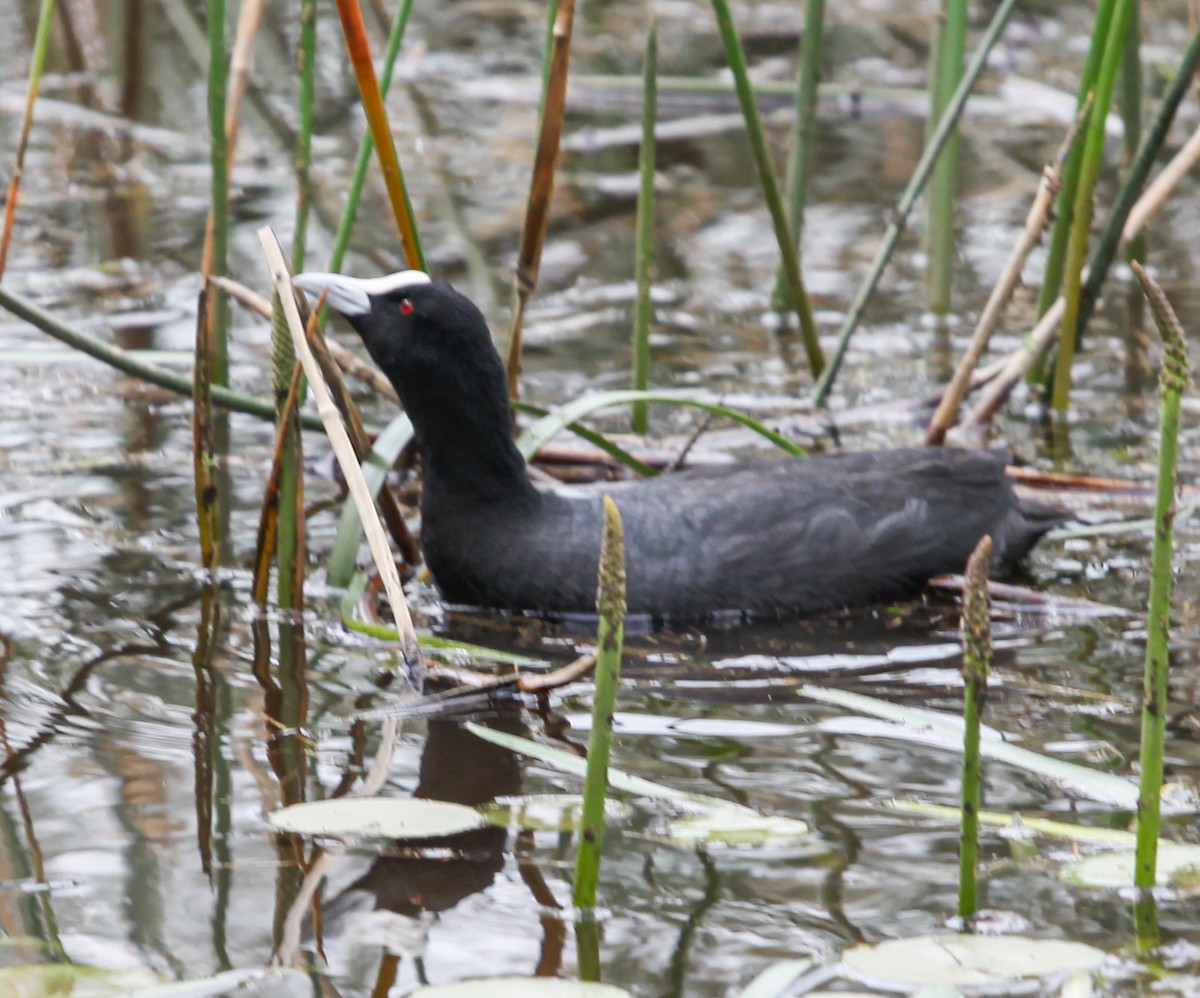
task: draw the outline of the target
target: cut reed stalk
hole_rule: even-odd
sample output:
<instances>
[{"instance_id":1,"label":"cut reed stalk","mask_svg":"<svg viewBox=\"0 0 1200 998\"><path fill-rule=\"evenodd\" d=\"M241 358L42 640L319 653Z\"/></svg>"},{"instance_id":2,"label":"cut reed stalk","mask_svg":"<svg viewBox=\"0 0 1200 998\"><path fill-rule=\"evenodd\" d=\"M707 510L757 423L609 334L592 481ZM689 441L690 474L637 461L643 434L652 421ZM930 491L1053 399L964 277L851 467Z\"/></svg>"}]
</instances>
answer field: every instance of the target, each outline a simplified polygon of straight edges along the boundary
<instances>
[{"instance_id":1,"label":"cut reed stalk","mask_svg":"<svg viewBox=\"0 0 1200 998\"><path fill-rule=\"evenodd\" d=\"M959 164L959 130L955 127L941 150L934 171L927 200L929 233L927 248L930 262L928 296L930 310L936 314L946 314L950 308L955 256L955 205L957 197ZM936 127L962 77L966 42L967 0L944 0L942 29L937 32L938 43L934 61L935 75L931 76L930 87L934 95L930 127Z\"/></svg>"},{"instance_id":2,"label":"cut reed stalk","mask_svg":"<svg viewBox=\"0 0 1200 998\"><path fill-rule=\"evenodd\" d=\"M1141 284L1164 344L1160 382L1162 401L1154 537L1143 694L1135 881L1135 886L1148 889L1156 884L1157 845L1161 826L1160 801L1164 770L1165 734L1168 699L1170 614L1174 525L1176 512L1177 466L1181 397L1192 383L1184 331L1164 292L1136 260L1131 265Z\"/></svg>"},{"instance_id":3,"label":"cut reed stalk","mask_svg":"<svg viewBox=\"0 0 1200 998\"><path fill-rule=\"evenodd\" d=\"M814 401L818 406L825 402L838 373L850 340L860 323L867 304L874 291L907 223L908 217L929 176L940 150L955 126L973 86L986 62L987 55L998 39L1015 7L1017 0L1003 0L984 35L921 158L900 200L867 275L857 290L838 335L838 339L828 364L814 388Z\"/></svg>"},{"instance_id":4,"label":"cut reed stalk","mask_svg":"<svg viewBox=\"0 0 1200 998\"><path fill-rule=\"evenodd\" d=\"M0 280L4 274L13 231L25 156L41 79L57 0L42 0L35 32L25 101L17 139L13 168L5 200L3 226L0 230Z\"/></svg>"},{"instance_id":5,"label":"cut reed stalk","mask_svg":"<svg viewBox=\"0 0 1200 998\"><path fill-rule=\"evenodd\" d=\"M505 357L506 374L510 398L519 399L519 376L521 364L523 321L525 308L537 285L564 123L566 92L575 6L575 0L561 0L548 39L551 48L545 62L549 65L543 95L538 140L519 248L514 287L514 301Z\"/></svg>"},{"instance_id":6,"label":"cut reed stalk","mask_svg":"<svg viewBox=\"0 0 1200 998\"><path fill-rule=\"evenodd\" d=\"M749 79L744 52L734 24L727 0L711 0L732 75L766 204L771 216L786 284L788 304L797 314L803 343L813 378L819 378L825 368L825 361L810 301L802 279L796 244L787 218L754 91Z\"/></svg>"},{"instance_id":7,"label":"cut reed stalk","mask_svg":"<svg viewBox=\"0 0 1200 998\"><path fill-rule=\"evenodd\" d=\"M572 900L578 909L593 909L596 904L615 705L619 684L626 603L626 586L623 526L617 504L607 494L603 501L605 518L599 565L597 611L599 616L593 716L588 744L587 763Z\"/></svg>"},{"instance_id":8,"label":"cut reed stalk","mask_svg":"<svg viewBox=\"0 0 1200 998\"><path fill-rule=\"evenodd\" d=\"M392 557L378 517L374 513L374 506L344 427L314 357L308 347L282 249L269 227L262 227L258 234L271 275L272 283L280 297L294 346L304 367L318 411L361 517L364 531L385 587L401 640L401 654L410 680L417 684L423 675L424 667L415 630Z\"/></svg>"},{"instance_id":9,"label":"cut reed stalk","mask_svg":"<svg viewBox=\"0 0 1200 998\"><path fill-rule=\"evenodd\" d=\"M637 286L633 330L633 370L632 387L636 390L648 390L650 361L649 336L651 313L651 275L653 259L656 148L655 133L657 98L657 25L651 22L645 47L642 122L642 138L639 155L639 190L636 221L635 273ZM645 435L648 429L648 402L637 402L632 406L632 428L634 433Z\"/></svg>"},{"instance_id":10,"label":"cut reed stalk","mask_svg":"<svg viewBox=\"0 0 1200 998\"><path fill-rule=\"evenodd\" d=\"M977 881L979 817L982 800L982 781L980 743L980 728L986 701L988 679L992 657L988 584L988 568L992 545L991 537L985 535L978 543L967 563L961 626L963 651L964 705L964 743L962 777L962 821L960 837L960 872L958 914L965 928L977 910Z\"/></svg>"},{"instance_id":11,"label":"cut reed stalk","mask_svg":"<svg viewBox=\"0 0 1200 998\"><path fill-rule=\"evenodd\" d=\"M1135 0L1116 0L1117 5L1113 13L1096 82L1094 101L1084 145L1078 187L1075 193L1072 225L1068 242L1063 284L1064 312L1051 398L1053 409L1062 415L1068 409L1078 319L1080 312L1083 273L1093 210L1093 198L1103 158L1106 119L1111 104L1117 72L1123 57L1125 35Z\"/></svg>"},{"instance_id":12,"label":"cut reed stalk","mask_svg":"<svg viewBox=\"0 0 1200 998\"><path fill-rule=\"evenodd\" d=\"M408 195L371 56L369 42L357 0L335 0L350 60L355 72L361 101L378 158L400 237L405 258L409 267L422 270L426 268L415 219Z\"/></svg>"},{"instance_id":13,"label":"cut reed stalk","mask_svg":"<svg viewBox=\"0 0 1200 998\"><path fill-rule=\"evenodd\" d=\"M789 226L801 265L804 219L808 189L813 167L816 130L816 107L818 98L825 18L825 0L806 0L804 26L798 55L794 112L789 139L789 152L785 175L785 208ZM781 264L776 280L774 303L778 309L787 298L787 280Z\"/></svg>"}]
</instances>

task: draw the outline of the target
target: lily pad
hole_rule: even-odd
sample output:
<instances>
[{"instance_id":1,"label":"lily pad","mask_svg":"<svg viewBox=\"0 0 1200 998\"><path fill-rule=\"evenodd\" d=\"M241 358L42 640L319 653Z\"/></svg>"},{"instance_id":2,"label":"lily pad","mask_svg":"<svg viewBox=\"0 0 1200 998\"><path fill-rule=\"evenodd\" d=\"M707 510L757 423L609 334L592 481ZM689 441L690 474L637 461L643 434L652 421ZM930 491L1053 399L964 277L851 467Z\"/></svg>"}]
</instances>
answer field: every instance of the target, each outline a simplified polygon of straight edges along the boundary
<instances>
[{"instance_id":1,"label":"lily pad","mask_svg":"<svg viewBox=\"0 0 1200 998\"><path fill-rule=\"evenodd\" d=\"M488 979L472 979L446 984L423 987L412 993L411 998L630 998L629 992L611 985L563 980L554 978L501 977Z\"/></svg>"},{"instance_id":2,"label":"lily pad","mask_svg":"<svg viewBox=\"0 0 1200 998\"><path fill-rule=\"evenodd\" d=\"M1134 884L1135 854L1133 849L1101 852L1084 858L1072 863L1063 869L1061 875L1064 880L1080 886L1096 888L1124 888ZM1200 846L1189 844L1159 844L1156 868L1156 885L1183 891L1200 891Z\"/></svg>"},{"instance_id":3,"label":"lily pad","mask_svg":"<svg viewBox=\"0 0 1200 998\"><path fill-rule=\"evenodd\" d=\"M462 805L423 799L400 799L377 797L354 797L309 802L290 806L275 812L268 817L270 824L280 831L308 835L374 837L394 839L413 839L450 835L480 827L485 821L474 809Z\"/></svg>"},{"instance_id":4,"label":"lily pad","mask_svg":"<svg viewBox=\"0 0 1200 998\"><path fill-rule=\"evenodd\" d=\"M1104 952L1085 944L1060 940L1044 940L1015 936L934 935L892 940L877 945L856 947L843 954L843 962L848 971L863 982L883 986L990 986L1025 978L1098 969L1108 957Z\"/></svg>"}]
</instances>

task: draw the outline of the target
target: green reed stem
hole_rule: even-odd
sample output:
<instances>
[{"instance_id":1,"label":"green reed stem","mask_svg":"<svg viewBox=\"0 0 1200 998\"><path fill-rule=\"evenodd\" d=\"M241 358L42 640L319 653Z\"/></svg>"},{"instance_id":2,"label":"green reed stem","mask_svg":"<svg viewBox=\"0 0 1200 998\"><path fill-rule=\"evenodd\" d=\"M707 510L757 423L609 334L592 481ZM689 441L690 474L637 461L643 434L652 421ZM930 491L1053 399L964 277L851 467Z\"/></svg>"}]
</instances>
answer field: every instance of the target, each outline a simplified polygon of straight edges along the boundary
<instances>
[{"instance_id":1,"label":"green reed stem","mask_svg":"<svg viewBox=\"0 0 1200 998\"><path fill-rule=\"evenodd\" d=\"M329 268L333 272L340 271L349 243L374 147L372 135L368 129L361 141L345 205L334 239ZM396 62L412 6L412 0L403 0L392 25L384 58L380 89L384 97L389 92ZM321 311L322 325L328 313L328 306L323 306Z\"/></svg>"},{"instance_id":2,"label":"green reed stem","mask_svg":"<svg viewBox=\"0 0 1200 998\"><path fill-rule=\"evenodd\" d=\"M1164 770L1165 730L1168 701L1169 644L1174 522L1176 512L1177 464L1181 395L1192 384L1184 331L1166 296L1136 260L1131 264L1145 293L1164 344L1160 384L1162 403L1153 552L1142 710L1142 725L1135 875L1135 887L1152 888L1156 881L1157 845L1160 833L1160 798Z\"/></svg>"},{"instance_id":3,"label":"green reed stem","mask_svg":"<svg viewBox=\"0 0 1200 998\"><path fill-rule=\"evenodd\" d=\"M299 100L299 126L296 157L297 197L292 252L292 270L297 273L304 270L308 221L310 213L312 192L310 178L313 126L313 107L315 95L316 0L302 0L300 11L299 67L300 73Z\"/></svg>"},{"instance_id":4,"label":"green reed stem","mask_svg":"<svg viewBox=\"0 0 1200 998\"><path fill-rule=\"evenodd\" d=\"M1083 289L1079 318L1076 328L1078 337L1092 312L1121 239L1126 221L1156 163L1180 104L1191 90L1195 75L1200 69L1200 27L1192 38L1174 77L1163 96L1151 125L1122 183L1113 207L1089 264L1087 281Z\"/></svg>"},{"instance_id":5,"label":"green reed stem","mask_svg":"<svg viewBox=\"0 0 1200 998\"><path fill-rule=\"evenodd\" d=\"M626 600L625 555L622 520L615 502L607 494L603 500L605 521L600 555L597 606L599 618L593 720L589 738L579 842L574 880L573 901L578 909L592 909L596 903L604 824L609 762L612 740L612 726L620 673Z\"/></svg>"},{"instance_id":6,"label":"green reed stem","mask_svg":"<svg viewBox=\"0 0 1200 998\"><path fill-rule=\"evenodd\" d=\"M287 400L297 361L286 319L277 294L272 294L272 367L277 430L283 433L277 484L278 505L276 512L277 599L280 607L298 609L302 604L303 578L298 572L302 543L303 509L302 451L298 423L287 412ZM302 380L298 388L299 397L304 398L305 388ZM290 424L280 428L284 419Z\"/></svg>"},{"instance_id":7,"label":"green reed stem","mask_svg":"<svg viewBox=\"0 0 1200 998\"><path fill-rule=\"evenodd\" d=\"M1094 99L1083 148L1083 156L1073 209L1073 221L1067 245L1063 296L1065 305L1052 392L1052 406L1057 413L1064 413L1068 407L1071 384L1071 368L1074 356L1082 287L1082 273L1085 261L1093 210L1093 198L1103 158L1106 120L1111 103L1117 74L1123 58L1125 37L1135 0L1116 0L1118 5L1113 14L1096 83Z\"/></svg>"},{"instance_id":8,"label":"green reed stem","mask_svg":"<svg viewBox=\"0 0 1200 998\"><path fill-rule=\"evenodd\" d=\"M124 373L187 397L193 397L195 389L193 378L142 360L129 352L100 340L60 320L24 297L0 285L0 305L47 334L73 348L87 354ZM255 416L267 420L274 420L275 411L273 403L248 396L218 385L209 385L213 404L222 408ZM300 418L305 429L323 430L323 424L315 413L306 413Z\"/></svg>"},{"instance_id":9,"label":"green reed stem","mask_svg":"<svg viewBox=\"0 0 1200 998\"><path fill-rule=\"evenodd\" d=\"M803 32L798 56L794 112L789 139L789 153L785 176L785 205L788 222L798 255L802 260L803 228L808 189L813 169L816 128L816 107L818 98L825 18L825 0L806 0ZM777 275L773 300L776 307L781 307L787 296L787 281L782 265Z\"/></svg>"},{"instance_id":10,"label":"green reed stem","mask_svg":"<svg viewBox=\"0 0 1200 998\"><path fill-rule=\"evenodd\" d=\"M1140 48L1142 36L1140 9L1140 3L1136 0L1125 42L1121 72L1120 108L1124 126L1124 148L1125 166L1129 167L1136 159L1142 139L1142 117L1143 87ZM1145 232L1140 232L1131 240L1126 248L1126 260L1145 263L1147 244Z\"/></svg>"},{"instance_id":11,"label":"green reed stem","mask_svg":"<svg viewBox=\"0 0 1200 998\"><path fill-rule=\"evenodd\" d=\"M753 87L750 83L743 49L735 27L727 0L712 0L719 33L723 41L764 195L772 220L786 283L789 306L796 312L809 365L814 378L819 377L825 367L825 360L807 292L803 283L796 246L780 193Z\"/></svg>"},{"instance_id":12,"label":"green reed stem","mask_svg":"<svg viewBox=\"0 0 1200 998\"><path fill-rule=\"evenodd\" d=\"M988 569L992 543L990 536L984 536L975 547L966 567L962 623L964 694L964 740L962 786L962 821L960 837L960 873L958 914L965 926L977 910L977 882L979 817L982 800L982 774L980 747L980 728L985 705L992 654L988 586Z\"/></svg>"},{"instance_id":13,"label":"green reed stem","mask_svg":"<svg viewBox=\"0 0 1200 998\"><path fill-rule=\"evenodd\" d=\"M209 55L207 90L210 148L212 241L210 259L205 262L205 276L225 276L227 272L229 213L229 149L226 124L227 69L228 57L226 46L226 0L208 0L207 9ZM225 386L229 385L228 353L229 304L224 292L214 287L209 289L208 315L212 327L211 378L214 385Z\"/></svg>"},{"instance_id":14,"label":"green reed stem","mask_svg":"<svg viewBox=\"0 0 1200 998\"><path fill-rule=\"evenodd\" d=\"M1042 286L1039 294L1037 313L1039 319L1055 303L1060 293L1068 239L1071 229L1076 195L1084 152L1084 143L1077 143L1072 149L1064 166L1061 183L1054 207L1055 222L1050 237ZM1094 20L1089 48L1081 74L1077 93L1076 114L1084 107L1094 89L1116 0L1099 0ZM1043 362L1039 361L1033 365L1028 376L1030 382L1041 383L1044 379ZM1097 112L1093 102L1091 114L1094 119Z\"/></svg>"},{"instance_id":15,"label":"green reed stem","mask_svg":"<svg viewBox=\"0 0 1200 998\"><path fill-rule=\"evenodd\" d=\"M657 112L657 24L652 22L648 33L645 50L642 125L642 139L639 154L639 192L637 205L635 267L637 290L635 305L633 335L633 371L632 388L645 391L649 384L650 353L649 336L651 313L651 274L653 259L656 142L655 131ZM634 432L645 435L648 428L648 403L638 402L632 407L632 427Z\"/></svg>"},{"instance_id":16,"label":"green reed stem","mask_svg":"<svg viewBox=\"0 0 1200 998\"><path fill-rule=\"evenodd\" d=\"M1003 0L993 17L957 88L925 149L901 198L867 275L855 295L839 333L837 342L828 364L814 388L814 402L819 405L824 403L836 378L850 340L860 323L868 301L874 291L907 223L908 216L927 181L941 149L953 131L974 84L985 65L987 56L1002 32L1016 5L1017 0Z\"/></svg>"},{"instance_id":17,"label":"green reed stem","mask_svg":"<svg viewBox=\"0 0 1200 998\"><path fill-rule=\"evenodd\" d=\"M26 96L14 159L14 163L5 201L3 224L0 230L0 278L3 277L15 222L15 215L28 140L51 31L56 4L55 0L42 0L34 40Z\"/></svg>"},{"instance_id":18,"label":"green reed stem","mask_svg":"<svg viewBox=\"0 0 1200 998\"><path fill-rule=\"evenodd\" d=\"M960 132L955 127L937 159L927 200L929 215L929 237L927 243L930 261L929 278L929 308L936 314L946 314L950 309L955 256L955 209L958 187ZM962 77L966 43L967 13L967 0L945 0L943 6L944 22L938 34L938 48L933 61L937 76L931 76L930 85L935 95L931 127L940 119Z\"/></svg>"}]
</instances>

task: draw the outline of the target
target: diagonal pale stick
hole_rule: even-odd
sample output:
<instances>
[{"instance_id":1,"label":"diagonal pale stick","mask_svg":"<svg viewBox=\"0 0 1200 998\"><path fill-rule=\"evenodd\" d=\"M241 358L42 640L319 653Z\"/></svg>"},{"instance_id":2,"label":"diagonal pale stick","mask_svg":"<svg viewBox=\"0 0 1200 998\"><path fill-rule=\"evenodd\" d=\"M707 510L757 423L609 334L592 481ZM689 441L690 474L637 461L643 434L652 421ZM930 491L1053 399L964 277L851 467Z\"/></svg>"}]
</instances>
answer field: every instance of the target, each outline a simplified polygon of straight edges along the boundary
<instances>
[{"instance_id":1,"label":"diagonal pale stick","mask_svg":"<svg viewBox=\"0 0 1200 998\"><path fill-rule=\"evenodd\" d=\"M287 261L275 235L268 225L257 231L271 276L272 282L280 297L298 358L303 366L321 418L359 514L368 543L384 584L401 640L401 653L411 676L419 676L423 671L420 649L411 616L404 597L396 567L372 500L345 428L306 339L303 326L296 303Z\"/></svg>"},{"instance_id":2,"label":"diagonal pale stick","mask_svg":"<svg viewBox=\"0 0 1200 998\"><path fill-rule=\"evenodd\" d=\"M1050 219L1050 211L1061 182L1064 165L1082 125L1091 109L1091 95L1080 110L1052 162L1045 167L1022 233L1011 253L1004 271L992 292L979 318L970 343L928 426L925 443L929 446L941 445L958 416L959 408L970 387L971 377L986 347L1006 305L1020 279L1021 272L1029 255L1040 239Z\"/></svg>"}]
</instances>

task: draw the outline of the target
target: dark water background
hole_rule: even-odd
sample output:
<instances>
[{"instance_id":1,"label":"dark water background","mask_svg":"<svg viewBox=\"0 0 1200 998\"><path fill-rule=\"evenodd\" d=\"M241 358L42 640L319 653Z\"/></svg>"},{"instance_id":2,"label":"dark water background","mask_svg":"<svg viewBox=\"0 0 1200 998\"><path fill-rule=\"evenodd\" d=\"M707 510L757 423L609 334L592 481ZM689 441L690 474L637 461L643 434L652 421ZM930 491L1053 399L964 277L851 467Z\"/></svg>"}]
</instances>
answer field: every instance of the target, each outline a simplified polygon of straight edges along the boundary
<instances>
[{"instance_id":1,"label":"dark water background","mask_svg":"<svg viewBox=\"0 0 1200 998\"><path fill-rule=\"evenodd\" d=\"M248 567L273 431L250 417L231 418L232 557L222 578L223 629L214 674L199 677L193 663L201 610L187 403L66 352L11 316L0 316L0 733L9 756L0 806L0 922L7 934L54 939L76 960L190 976L266 962L294 859L263 822L282 797L268 758L263 688L253 678ZM632 716L616 744L616 765L670 785L722 795L815 824L823 846L693 851L663 841L660 809L642 803L609 833L603 881L605 978L640 995L729 996L769 962L792 955L832 959L845 945L938 930L955 911L957 831L884 810L892 796L956 803L958 756L933 746L892 740L795 695L793 684L818 665L829 683L956 710L955 604L937 596L925 607L830 621L635 637L621 708ZM98 4L74 62L59 31L35 121L6 283L80 326L129 348L185 352L191 345L208 186L202 3ZM1058 146L1086 46L1090 4L1030 4L1009 26L966 122L955 313L939 323L926 316L919 235L908 234L851 350L832 408L847 448L915 443L924 422L907 404L943 382L1019 231L1041 167ZM416 2L391 113L432 269L474 296L502 330L534 138L543 9L535 3ZM700 389L821 430L803 401L809 381L799 343L777 333L767 308L777 253L731 98L663 94L654 383ZM540 290L530 314L524 397L546 405L628 379L637 102L594 77L639 72L644 5L590 0L578 14L568 133ZM435 871L353 849L329 883L328 974L343 994L369 994L382 945L421 956L430 981L495 973L574 972L574 948L532 883L569 906L569 852L543 834L518 864L512 838L480 842L474 861ZM1135 763L1150 535L1146 532L1046 544L1031 561L1029 582L1053 594L1084 595L1134 612L1122 617L1003 616L990 722L1031 748L1128 774ZM920 152L927 19L906 3L832 4L817 161L804 244L805 271L823 333L833 334ZM1020 393L997 425L997 436L1035 467L1149 482L1156 458L1155 348L1119 267L1080 357L1068 451L1056 445ZM253 231L269 221L287 244L292 224L295 10L268 4L236 163L231 271L260 292L267 284ZM341 633L334 601L321 598L319 566L337 521L327 511L309 524L316 569L308 618L308 796L330 793L354 750L348 720L373 692L377 655ZM1128 902L1115 894L1064 886L1055 873L1068 844L1019 851L995 835L985 838L986 905L1025 921L1025 932L1119 949L1130 941ZM388 793L440 786L463 797L576 788L574 781L534 765L524 771L451 726L407 722ZM332 8L322 4L310 267L324 268L361 126ZM1198 650L1197 532L1180 524L1168 779L1196 782ZM1151 261L1187 327L1200 329L1200 193L1189 179L1151 229ZM1122 828L1127 817L1006 766L987 766L989 807ZM656 4L665 75L715 76L723 63L707 3ZM12 161L37 4L0 0L0 164ZM789 80L800 6L758 2L735 8L758 79ZM1146 3L1144 60L1151 94L1159 93L1188 37L1183 3ZM434 614L445 633L567 657L585 637ZM378 187L365 202L347 271L370 276L400 264ZM268 329L235 311L232 372L238 388L267 394ZM1196 974L1200 920L1193 899L1174 897L1161 910L1170 963ZM1020 290L995 347L1011 350L1028 326L1034 290ZM1197 403L1185 401L1182 481L1195 481ZM667 439L691 432L696 416L673 409L654 412L653 432ZM1146 516L1146 498L1089 502L1095 516ZM213 799L213 841L205 846L197 798ZM1194 815L1170 819L1169 835L1195 841ZM555 704L566 715L586 709L583 686ZM1196 106L1185 103L1172 147L1196 125ZM1196 976L1162 984L1162 994L1195 994ZM402 960L397 994L413 987L417 963ZM309 479L310 501L337 495L328 480ZM768 116L781 151L787 112ZM441 910L403 922L379 911ZM366 402L376 423L391 417L386 403ZM715 429L703 446L739 449ZM198 685L214 706L198 719ZM1026 271L1036 290L1041 256Z\"/></svg>"}]
</instances>

